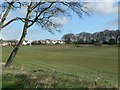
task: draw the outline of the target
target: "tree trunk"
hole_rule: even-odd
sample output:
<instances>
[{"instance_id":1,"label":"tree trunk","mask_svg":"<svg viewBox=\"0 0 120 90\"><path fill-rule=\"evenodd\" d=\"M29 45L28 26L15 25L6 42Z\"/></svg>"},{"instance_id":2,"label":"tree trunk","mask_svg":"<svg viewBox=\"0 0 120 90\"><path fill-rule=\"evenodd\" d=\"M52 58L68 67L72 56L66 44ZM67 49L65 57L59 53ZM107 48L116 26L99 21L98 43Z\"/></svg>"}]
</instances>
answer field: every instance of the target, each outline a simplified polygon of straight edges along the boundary
<instances>
[{"instance_id":1,"label":"tree trunk","mask_svg":"<svg viewBox=\"0 0 120 90\"><path fill-rule=\"evenodd\" d=\"M1 17L0 28L0 32L1 30L3 25L11 9L13 4L14 4L14 0L12 0L12 1L9 5L2 18Z\"/></svg>"},{"instance_id":2,"label":"tree trunk","mask_svg":"<svg viewBox=\"0 0 120 90\"><path fill-rule=\"evenodd\" d=\"M10 66L18 51L20 47L25 39L27 32L28 25L31 14L31 11L30 11L32 4L30 4L30 6L28 8L25 22L22 35L19 42L15 48L14 48L7 61L5 65L5 67L10 67Z\"/></svg>"},{"instance_id":3,"label":"tree trunk","mask_svg":"<svg viewBox=\"0 0 120 90\"><path fill-rule=\"evenodd\" d=\"M9 67L11 64L17 53L20 47L25 39L26 33L27 35L27 29L25 25L25 28L24 28L22 36L19 42L15 48L14 48L7 61L5 65L5 67Z\"/></svg>"}]
</instances>

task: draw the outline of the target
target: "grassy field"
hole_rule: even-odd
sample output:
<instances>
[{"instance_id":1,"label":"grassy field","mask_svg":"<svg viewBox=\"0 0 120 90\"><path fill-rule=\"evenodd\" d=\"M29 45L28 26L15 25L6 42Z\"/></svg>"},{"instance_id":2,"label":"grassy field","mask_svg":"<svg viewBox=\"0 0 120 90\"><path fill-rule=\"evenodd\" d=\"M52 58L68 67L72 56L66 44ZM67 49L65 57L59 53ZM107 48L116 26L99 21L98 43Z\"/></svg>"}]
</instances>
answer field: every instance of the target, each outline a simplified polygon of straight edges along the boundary
<instances>
[{"instance_id":1,"label":"grassy field","mask_svg":"<svg viewBox=\"0 0 120 90\"><path fill-rule=\"evenodd\" d=\"M19 67L23 69L30 70L42 70L51 71L48 73L55 72L59 73L58 78L60 74L60 77L66 78L68 76L62 76L62 74L77 76L80 80L90 82L97 80L98 81L101 83L103 82L106 83L106 86L117 86L118 80L118 47L114 46L105 46L99 47L91 46L75 47L72 45L42 45L38 46L22 46L16 57L14 60L12 65L17 68ZM3 47L3 53L2 51L3 57L3 62L5 62L13 48L11 47ZM5 86L7 82L6 75L3 80L3 85L5 88Z\"/></svg>"}]
</instances>

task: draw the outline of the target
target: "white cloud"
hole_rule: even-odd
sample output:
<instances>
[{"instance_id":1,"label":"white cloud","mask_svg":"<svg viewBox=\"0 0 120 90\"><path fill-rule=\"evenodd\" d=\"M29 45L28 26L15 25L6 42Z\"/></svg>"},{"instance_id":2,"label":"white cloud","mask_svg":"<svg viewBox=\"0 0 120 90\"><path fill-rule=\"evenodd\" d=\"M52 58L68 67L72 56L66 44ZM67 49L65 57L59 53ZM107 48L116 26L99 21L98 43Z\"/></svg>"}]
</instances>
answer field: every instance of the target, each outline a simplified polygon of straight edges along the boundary
<instances>
[{"instance_id":1,"label":"white cloud","mask_svg":"<svg viewBox=\"0 0 120 90\"><path fill-rule=\"evenodd\" d=\"M111 2L103 2L97 3L95 10L97 12L105 14L116 13L117 11L117 7L114 6L114 2L115 4L114 0L111 0Z\"/></svg>"},{"instance_id":2,"label":"white cloud","mask_svg":"<svg viewBox=\"0 0 120 90\"><path fill-rule=\"evenodd\" d=\"M111 2L116 1L114 2L119 2L119 0L82 0L84 2ZM77 0L80 1L81 1L81 0Z\"/></svg>"},{"instance_id":3,"label":"white cloud","mask_svg":"<svg viewBox=\"0 0 120 90\"><path fill-rule=\"evenodd\" d=\"M64 25L69 23L69 21L67 17L56 17L55 19L54 17L54 22L57 24Z\"/></svg>"},{"instance_id":4,"label":"white cloud","mask_svg":"<svg viewBox=\"0 0 120 90\"><path fill-rule=\"evenodd\" d=\"M89 2L87 5L87 6L89 9L90 10L91 10L100 14L106 14L117 13L118 11L117 5L116 7L114 4L117 3L116 0L85 0Z\"/></svg>"}]
</instances>

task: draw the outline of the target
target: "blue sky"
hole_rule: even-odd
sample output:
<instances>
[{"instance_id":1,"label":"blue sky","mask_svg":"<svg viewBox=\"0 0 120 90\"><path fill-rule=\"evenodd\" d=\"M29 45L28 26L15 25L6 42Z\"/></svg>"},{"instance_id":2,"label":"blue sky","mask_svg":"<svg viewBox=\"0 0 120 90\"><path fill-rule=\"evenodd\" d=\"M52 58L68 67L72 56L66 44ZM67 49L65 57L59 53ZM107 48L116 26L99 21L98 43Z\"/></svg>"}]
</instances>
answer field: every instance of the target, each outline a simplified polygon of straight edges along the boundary
<instances>
[{"instance_id":1,"label":"blue sky","mask_svg":"<svg viewBox=\"0 0 120 90\"><path fill-rule=\"evenodd\" d=\"M117 3L116 0L109 0L109 2L91 2L89 6L93 11L91 15L89 16L85 15L84 14L83 19L79 18L75 13L71 12L71 15L73 15L69 18L64 17L62 20L59 21L65 25L61 28L61 32L54 32L54 34L49 33L47 30L44 30L37 26L36 25L31 27L28 31L28 33L26 39L29 40L52 39L61 39L61 38L64 34L71 33L77 34L81 32L88 32L92 33L105 30L106 29L111 29L115 30L118 29L118 16L117 7L114 6L115 3ZM21 22L16 22L14 23L13 23L7 27L3 29L2 34L2 38L5 39L19 39L22 32L23 23L22 25ZM11 11L10 15L8 16L8 20L18 15L19 11ZM21 14L24 14L24 12L21 12Z\"/></svg>"}]
</instances>

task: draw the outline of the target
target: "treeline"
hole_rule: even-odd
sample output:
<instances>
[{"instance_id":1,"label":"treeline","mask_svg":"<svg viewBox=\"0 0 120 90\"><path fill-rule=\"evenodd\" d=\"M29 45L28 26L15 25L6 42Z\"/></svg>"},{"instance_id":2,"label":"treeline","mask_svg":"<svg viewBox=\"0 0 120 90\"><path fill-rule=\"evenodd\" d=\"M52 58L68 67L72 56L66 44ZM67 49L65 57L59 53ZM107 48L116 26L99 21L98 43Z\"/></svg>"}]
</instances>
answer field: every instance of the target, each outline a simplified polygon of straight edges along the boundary
<instances>
[{"instance_id":1,"label":"treeline","mask_svg":"<svg viewBox=\"0 0 120 90\"><path fill-rule=\"evenodd\" d=\"M92 33L82 32L78 34L69 33L64 35L63 34L62 40L66 41L65 42L65 43L70 44L70 43L81 44L93 44L97 43L106 44L112 45L116 44L120 44L120 30L104 30L104 31Z\"/></svg>"}]
</instances>

